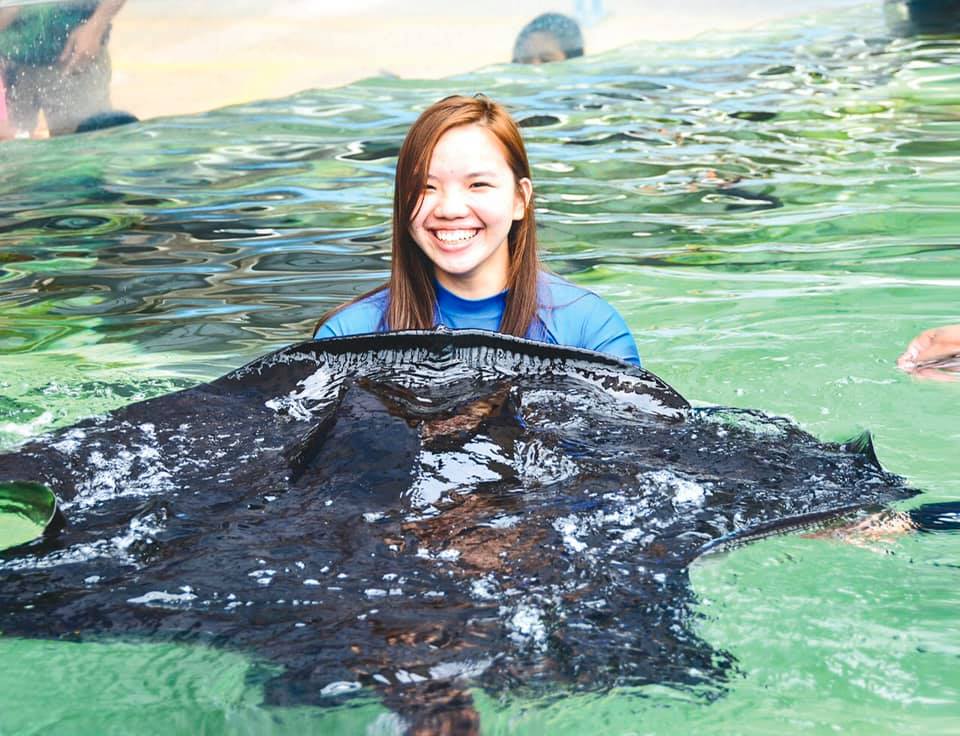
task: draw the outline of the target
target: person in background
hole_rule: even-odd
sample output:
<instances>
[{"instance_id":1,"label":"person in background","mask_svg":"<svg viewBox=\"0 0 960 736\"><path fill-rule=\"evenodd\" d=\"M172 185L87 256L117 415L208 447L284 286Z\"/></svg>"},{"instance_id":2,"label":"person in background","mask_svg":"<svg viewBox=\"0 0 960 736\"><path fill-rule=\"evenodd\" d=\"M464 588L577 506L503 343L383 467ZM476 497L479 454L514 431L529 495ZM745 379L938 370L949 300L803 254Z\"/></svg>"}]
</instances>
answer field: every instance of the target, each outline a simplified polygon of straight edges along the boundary
<instances>
[{"instance_id":1,"label":"person in background","mask_svg":"<svg viewBox=\"0 0 960 736\"><path fill-rule=\"evenodd\" d=\"M905 351L898 359L897 364L900 369L920 377L947 380L956 378L942 371L960 371L960 324L926 330L912 340Z\"/></svg>"},{"instance_id":2,"label":"person in background","mask_svg":"<svg viewBox=\"0 0 960 736\"><path fill-rule=\"evenodd\" d=\"M97 1L76 1L6 8L0 10L0 69L5 85L9 123L19 135L29 134L36 130L39 114L42 110L51 135L72 133L80 121L111 108L109 90L111 67L107 44L112 21L126 0L101 0Z\"/></svg>"},{"instance_id":3,"label":"person in background","mask_svg":"<svg viewBox=\"0 0 960 736\"><path fill-rule=\"evenodd\" d=\"M539 64L560 61L584 55L584 44L580 28L576 21L569 17L558 13L546 13L536 17L522 28L515 41L512 63Z\"/></svg>"},{"instance_id":4,"label":"person in background","mask_svg":"<svg viewBox=\"0 0 960 736\"><path fill-rule=\"evenodd\" d=\"M0 141L9 139L14 137L15 131L9 119L6 101L6 91L2 71L0 68Z\"/></svg>"},{"instance_id":5,"label":"person in background","mask_svg":"<svg viewBox=\"0 0 960 736\"><path fill-rule=\"evenodd\" d=\"M884 13L887 23L894 35L906 37L920 35L955 35L960 33L960 3L956 0L884 0Z\"/></svg>"}]
</instances>

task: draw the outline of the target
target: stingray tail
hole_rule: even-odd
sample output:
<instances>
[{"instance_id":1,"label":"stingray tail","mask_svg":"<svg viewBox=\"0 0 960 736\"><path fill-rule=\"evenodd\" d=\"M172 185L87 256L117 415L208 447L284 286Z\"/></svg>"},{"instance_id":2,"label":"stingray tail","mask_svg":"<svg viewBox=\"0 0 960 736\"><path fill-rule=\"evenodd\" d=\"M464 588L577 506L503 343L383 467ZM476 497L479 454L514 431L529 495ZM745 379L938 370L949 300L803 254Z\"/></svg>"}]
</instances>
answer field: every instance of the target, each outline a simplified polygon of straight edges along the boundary
<instances>
[{"instance_id":1,"label":"stingray tail","mask_svg":"<svg viewBox=\"0 0 960 736\"><path fill-rule=\"evenodd\" d=\"M877 456L871 434L868 430L864 430L863 432L843 443L842 448L846 452L859 455L871 465L879 470L883 469Z\"/></svg>"}]
</instances>

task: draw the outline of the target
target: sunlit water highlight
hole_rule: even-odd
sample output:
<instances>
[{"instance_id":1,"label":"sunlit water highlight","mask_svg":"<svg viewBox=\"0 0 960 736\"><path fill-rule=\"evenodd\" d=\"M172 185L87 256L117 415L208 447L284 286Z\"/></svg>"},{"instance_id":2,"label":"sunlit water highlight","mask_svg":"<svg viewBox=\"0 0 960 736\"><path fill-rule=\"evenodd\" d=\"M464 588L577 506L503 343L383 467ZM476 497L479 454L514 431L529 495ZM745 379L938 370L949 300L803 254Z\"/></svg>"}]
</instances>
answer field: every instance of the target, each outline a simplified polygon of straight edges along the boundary
<instances>
[{"instance_id":1,"label":"sunlit water highlight","mask_svg":"<svg viewBox=\"0 0 960 736\"><path fill-rule=\"evenodd\" d=\"M482 91L509 105L523 125L535 171L542 244L550 267L610 299L631 324L646 365L690 398L792 416L806 429L828 440L871 428L883 463L925 490L929 501L960 498L957 387L918 383L892 368L899 351L920 328L959 320L956 170L960 159L960 43L941 40L890 40L873 8L812 23L678 44L642 45L568 64L531 68L500 67L433 83L376 78L347 87L70 139L6 144L0 154L0 441L5 447L78 418L209 378L283 344L304 338L322 310L381 281L388 269L391 172L401 137L420 109L446 93ZM806 732L953 733L960 714L960 626L956 621L960 539L940 533L859 548L796 535L768 540L701 562L693 571L705 639L737 656L742 673L714 703L662 688L534 702L477 700L490 733L586 733L665 733L696 729L720 733ZM261 708L257 688L269 674L235 653L158 644L1 641L0 730L7 732L167 733L171 730L240 733L388 729L383 710L374 702L336 711Z\"/></svg>"}]
</instances>

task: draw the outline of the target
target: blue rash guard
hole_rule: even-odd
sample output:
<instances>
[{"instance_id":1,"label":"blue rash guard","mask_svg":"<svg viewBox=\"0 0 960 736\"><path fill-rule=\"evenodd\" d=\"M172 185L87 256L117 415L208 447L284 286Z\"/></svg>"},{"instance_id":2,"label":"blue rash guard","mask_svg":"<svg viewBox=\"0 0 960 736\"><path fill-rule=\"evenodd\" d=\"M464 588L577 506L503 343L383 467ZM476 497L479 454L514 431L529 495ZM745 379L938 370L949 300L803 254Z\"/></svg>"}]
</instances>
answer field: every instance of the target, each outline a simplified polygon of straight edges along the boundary
<instances>
[{"instance_id":1,"label":"blue rash guard","mask_svg":"<svg viewBox=\"0 0 960 736\"><path fill-rule=\"evenodd\" d=\"M551 344L588 349L612 355L635 365L640 365L638 349L626 323L616 311L598 295L551 274L543 273L540 284L540 306L535 320L527 334L528 338ZM437 297L435 324L454 329L474 329L497 332L505 309L507 291L483 299L473 300L459 297L434 281ZM350 305L326 321L314 335L316 339L387 331L385 317L388 293L384 290Z\"/></svg>"}]
</instances>

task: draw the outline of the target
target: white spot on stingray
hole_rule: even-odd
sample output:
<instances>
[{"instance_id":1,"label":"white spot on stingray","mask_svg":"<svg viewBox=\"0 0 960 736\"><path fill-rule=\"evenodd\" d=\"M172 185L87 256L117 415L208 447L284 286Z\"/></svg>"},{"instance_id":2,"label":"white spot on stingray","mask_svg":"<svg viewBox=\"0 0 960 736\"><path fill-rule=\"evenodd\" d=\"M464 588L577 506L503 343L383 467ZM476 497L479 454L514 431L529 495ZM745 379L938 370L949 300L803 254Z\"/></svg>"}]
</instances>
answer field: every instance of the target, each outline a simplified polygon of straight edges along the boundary
<instances>
[{"instance_id":1,"label":"white spot on stingray","mask_svg":"<svg viewBox=\"0 0 960 736\"><path fill-rule=\"evenodd\" d=\"M274 576L276 575L277 571L273 569L259 569L249 573L248 576L255 578L258 584L264 586L270 585Z\"/></svg>"},{"instance_id":2,"label":"white spot on stingray","mask_svg":"<svg viewBox=\"0 0 960 736\"><path fill-rule=\"evenodd\" d=\"M473 597L482 600L492 600L498 598L498 583L492 575L488 575L478 580L474 580L471 586L471 593Z\"/></svg>"},{"instance_id":3,"label":"white spot on stingray","mask_svg":"<svg viewBox=\"0 0 960 736\"><path fill-rule=\"evenodd\" d=\"M197 596L189 592L177 594L172 594L165 591L151 591L141 596L128 599L128 603L144 604L149 606L166 607L175 607L196 599Z\"/></svg>"},{"instance_id":4,"label":"white spot on stingray","mask_svg":"<svg viewBox=\"0 0 960 736\"><path fill-rule=\"evenodd\" d=\"M586 530L580 526L579 519L574 516L557 518L553 524L554 529L561 534L562 540L565 546L574 553L581 552L586 549L588 545L579 539L578 535L586 532Z\"/></svg>"},{"instance_id":5,"label":"white spot on stingray","mask_svg":"<svg viewBox=\"0 0 960 736\"><path fill-rule=\"evenodd\" d=\"M412 672L407 672L409 671L401 669L394 672L397 681L405 684L409 684L426 681L427 678Z\"/></svg>"},{"instance_id":6,"label":"white spot on stingray","mask_svg":"<svg viewBox=\"0 0 960 736\"><path fill-rule=\"evenodd\" d=\"M667 470L659 470L651 473L638 475L638 479L646 479L671 491L673 495L674 502L678 504L689 504L702 505L708 491L704 487L690 480L677 475Z\"/></svg>"},{"instance_id":7,"label":"white spot on stingray","mask_svg":"<svg viewBox=\"0 0 960 736\"><path fill-rule=\"evenodd\" d=\"M530 602L521 602L514 610L507 623L510 632L509 636L513 641L522 646L535 648L542 650L545 646L547 638L547 630L543 618L544 611ZM509 609L501 608L500 612L503 617L510 613Z\"/></svg>"},{"instance_id":8,"label":"white spot on stingray","mask_svg":"<svg viewBox=\"0 0 960 736\"><path fill-rule=\"evenodd\" d=\"M53 448L66 455L73 455L79 449L81 441L86 437L86 433L82 429L74 428L63 434L58 442L51 444Z\"/></svg>"},{"instance_id":9,"label":"white spot on stingray","mask_svg":"<svg viewBox=\"0 0 960 736\"><path fill-rule=\"evenodd\" d=\"M108 448L93 449L87 458L85 467L80 471L76 496L70 501L61 505L63 509L92 507L104 501L123 496L144 496L173 491L172 475L161 459L154 424L145 423L136 427L142 436L138 441L132 432L129 444L112 445ZM72 439L69 432L64 439L67 449L83 435ZM122 425L134 429L130 424Z\"/></svg>"},{"instance_id":10,"label":"white spot on stingray","mask_svg":"<svg viewBox=\"0 0 960 736\"><path fill-rule=\"evenodd\" d=\"M507 515L493 518L488 524L489 527L500 529L511 528L515 526L522 518L520 515Z\"/></svg>"},{"instance_id":11,"label":"white spot on stingray","mask_svg":"<svg viewBox=\"0 0 960 736\"><path fill-rule=\"evenodd\" d=\"M430 668L429 672L432 679L448 679L460 677L476 677L482 674L492 664L493 660L488 658L480 660L470 661L440 663Z\"/></svg>"},{"instance_id":12,"label":"white spot on stingray","mask_svg":"<svg viewBox=\"0 0 960 736\"><path fill-rule=\"evenodd\" d=\"M322 688L320 694L323 696L333 696L351 692L358 690L363 686L358 682L348 682L341 681L331 683Z\"/></svg>"}]
</instances>

